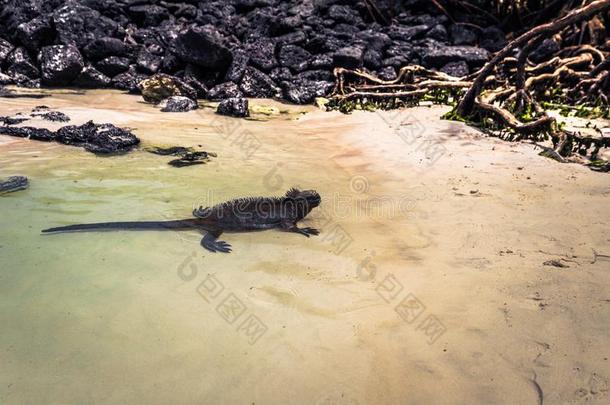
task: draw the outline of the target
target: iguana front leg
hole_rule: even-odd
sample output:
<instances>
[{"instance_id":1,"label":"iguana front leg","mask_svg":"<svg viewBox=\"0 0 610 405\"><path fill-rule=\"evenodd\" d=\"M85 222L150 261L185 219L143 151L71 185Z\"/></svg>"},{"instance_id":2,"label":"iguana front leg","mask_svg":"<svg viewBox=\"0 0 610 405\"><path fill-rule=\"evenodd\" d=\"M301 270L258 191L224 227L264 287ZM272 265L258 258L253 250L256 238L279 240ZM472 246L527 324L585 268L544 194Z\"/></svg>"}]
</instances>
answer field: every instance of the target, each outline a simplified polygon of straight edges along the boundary
<instances>
[{"instance_id":1,"label":"iguana front leg","mask_svg":"<svg viewBox=\"0 0 610 405\"><path fill-rule=\"evenodd\" d=\"M231 252L231 245L226 242L217 240L218 237L222 234L222 230L208 230L206 234L203 238L201 242L202 247L203 247L211 252L220 252L227 253Z\"/></svg>"},{"instance_id":2,"label":"iguana front leg","mask_svg":"<svg viewBox=\"0 0 610 405\"><path fill-rule=\"evenodd\" d=\"M304 228L298 228L295 222L282 222L281 229L285 230L283 231L298 233L308 237L311 235L317 235L319 234L319 230L315 228L306 227Z\"/></svg>"}]
</instances>

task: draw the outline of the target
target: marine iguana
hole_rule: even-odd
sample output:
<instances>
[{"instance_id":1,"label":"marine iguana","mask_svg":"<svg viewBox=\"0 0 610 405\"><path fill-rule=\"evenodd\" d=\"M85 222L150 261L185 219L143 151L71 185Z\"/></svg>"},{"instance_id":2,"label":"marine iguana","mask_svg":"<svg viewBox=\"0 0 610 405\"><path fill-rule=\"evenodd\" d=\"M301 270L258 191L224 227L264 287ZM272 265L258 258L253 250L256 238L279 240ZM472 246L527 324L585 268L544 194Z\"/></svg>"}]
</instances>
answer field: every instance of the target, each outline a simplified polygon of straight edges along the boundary
<instances>
[{"instance_id":1,"label":"marine iguana","mask_svg":"<svg viewBox=\"0 0 610 405\"><path fill-rule=\"evenodd\" d=\"M205 208L201 207L193 211L194 219L167 221L114 222L73 225L46 229L41 232L45 233L106 230L172 230L177 231L195 229L206 232L200 244L209 251L229 253L232 249L229 244L218 239L223 232L241 232L256 231L276 228L285 231L298 233L307 237L320 234L316 228L297 228L297 222L303 219L314 208L320 204L321 198L317 192L313 190L301 191L293 187L282 197L249 197L236 199Z\"/></svg>"}]
</instances>

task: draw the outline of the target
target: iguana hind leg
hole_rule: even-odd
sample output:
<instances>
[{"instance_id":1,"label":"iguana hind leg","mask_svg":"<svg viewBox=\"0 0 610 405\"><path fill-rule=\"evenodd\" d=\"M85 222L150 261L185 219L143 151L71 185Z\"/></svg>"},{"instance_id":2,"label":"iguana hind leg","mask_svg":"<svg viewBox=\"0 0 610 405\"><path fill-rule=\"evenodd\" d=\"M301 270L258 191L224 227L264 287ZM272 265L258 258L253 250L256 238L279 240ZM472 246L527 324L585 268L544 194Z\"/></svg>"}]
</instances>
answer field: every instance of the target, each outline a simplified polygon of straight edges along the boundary
<instances>
[{"instance_id":1,"label":"iguana hind leg","mask_svg":"<svg viewBox=\"0 0 610 405\"><path fill-rule=\"evenodd\" d=\"M298 228L296 224L297 223L283 223L282 225L282 229L288 232L291 232L298 233L307 237L311 235L317 235L319 234L319 230L315 228L308 227L302 228Z\"/></svg>"},{"instance_id":2,"label":"iguana hind leg","mask_svg":"<svg viewBox=\"0 0 610 405\"><path fill-rule=\"evenodd\" d=\"M211 252L220 252L227 253L231 252L231 245L226 242L218 240L217 239L222 233L222 231L218 231L214 230L215 231L207 231L206 235L202 238L201 244L204 248Z\"/></svg>"}]
</instances>

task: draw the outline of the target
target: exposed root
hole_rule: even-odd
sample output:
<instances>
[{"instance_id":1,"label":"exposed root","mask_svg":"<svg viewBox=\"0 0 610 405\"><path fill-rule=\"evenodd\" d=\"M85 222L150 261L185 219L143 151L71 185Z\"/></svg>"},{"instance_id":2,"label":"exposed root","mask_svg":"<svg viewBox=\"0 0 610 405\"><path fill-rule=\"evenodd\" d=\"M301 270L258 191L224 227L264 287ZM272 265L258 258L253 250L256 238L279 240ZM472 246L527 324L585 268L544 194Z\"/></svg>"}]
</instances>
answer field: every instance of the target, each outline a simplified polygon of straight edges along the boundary
<instances>
[{"instance_id":1,"label":"exposed root","mask_svg":"<svg viewBox=\"0 0 610 405\"><path fill-rule=\"evenodd\" d=\"M601 20L597 19L593 25L596 30L593 36L585 21L610 8L610 0L596 0L553 21L533 28L512 41L503 49L496 53L486 65L475 73L459 78L416 65L403 66L394 80L383 80L363 70L335 69L335 90L327 107L347 112L355 108L370 109L386 109L415 105L423 100L452 105L454 109L446 117L471 123L511 141L528 140L535 142L551 140L553 155L561 157L560 161L585 161L581 156L587 156L599 166L598 155L601 149L610 147L610 138L587 136L565 130L555 119L547 114L545 107L560 106L562 111L573 104L581 116L588 111L609 118L610 70L610 40L602 46L595 45L603 42L598 34ZM528 56L534 48L551 35L558 41L563 37L573 37L575 27L583 21L594 43L564 47L546 60L536 64L529 62ZM512 54L513 50L522 47L516 58Z\"/></svg>"}]
</instances>

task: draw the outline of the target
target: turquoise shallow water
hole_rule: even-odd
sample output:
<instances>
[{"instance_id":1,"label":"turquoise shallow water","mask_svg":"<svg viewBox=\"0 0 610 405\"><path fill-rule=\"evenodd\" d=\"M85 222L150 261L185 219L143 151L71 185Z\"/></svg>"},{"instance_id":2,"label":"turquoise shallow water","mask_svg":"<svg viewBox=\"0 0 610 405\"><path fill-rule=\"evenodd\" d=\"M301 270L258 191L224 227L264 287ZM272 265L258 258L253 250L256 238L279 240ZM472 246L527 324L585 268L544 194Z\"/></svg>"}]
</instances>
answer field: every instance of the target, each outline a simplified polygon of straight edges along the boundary
<instances>
[{"instance_id":1,"label":"turquoise shallow water","mask_svg":"<svg viewBox=\"0 0 610 405\"><path fill-rule=\"evenodd\" d=\"M91 119L131 127L143 140L143 145L178 145L200 147L219 155L206 165L177 169L167 165L168 158L138 150L124 156L98 157L81 149L3 137L0 147L0 176L27 175L32 183L28 190L0 197L0 322L6 326L0 336L0 401L7 403L141 403L223 403L280 402L316 401L335 396L336 383L328 384L329 395L318 389L320 378L303 368L329 363L322 368L328 373L343 360L327 360L321 334L348 340L354 324L339 316L377 305L373 290L355 279L354 260L348 253L337 254L333 241L276 232L222 235L235 250L231 255L209 254L198 245L202 235L196 232L111 232L41 235L41 229L75 223L188 218L194 206L213 204L244 195L279 195L290 187L316 188L327 198L336 192L335 179L348 192L351 173L329 159L337 148L321 134L347 124L331 124L321 129L299 123L300 108L269 117L261 114L252 121L218 118L207 109L185 114L163 114L129 96L93 91L87 106L82 105L83 96L59 94L44 100L0 101L3 114L24 112L41 103L69 114L76 124ZM327 217L315 211L303 226L320 225ZM293 370L284 381L276 378L282 364ZM301 382L296 389L285 391L286 381ZM356 290L367 287L367 295L359 297ZM348 213L343 222L358 224ZM57 126L39 120L27 124Z\"/></svg>"}]
</instances>

